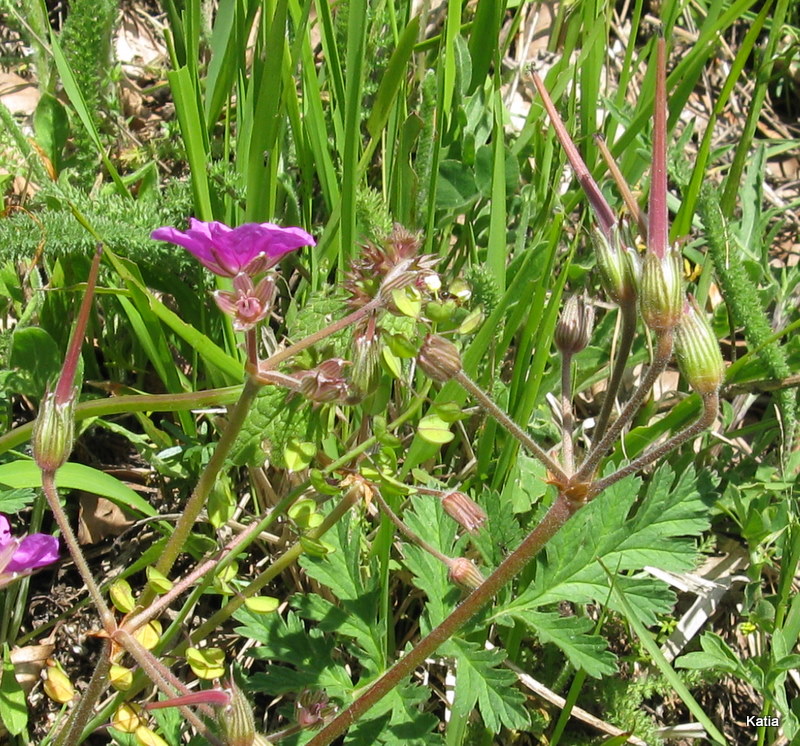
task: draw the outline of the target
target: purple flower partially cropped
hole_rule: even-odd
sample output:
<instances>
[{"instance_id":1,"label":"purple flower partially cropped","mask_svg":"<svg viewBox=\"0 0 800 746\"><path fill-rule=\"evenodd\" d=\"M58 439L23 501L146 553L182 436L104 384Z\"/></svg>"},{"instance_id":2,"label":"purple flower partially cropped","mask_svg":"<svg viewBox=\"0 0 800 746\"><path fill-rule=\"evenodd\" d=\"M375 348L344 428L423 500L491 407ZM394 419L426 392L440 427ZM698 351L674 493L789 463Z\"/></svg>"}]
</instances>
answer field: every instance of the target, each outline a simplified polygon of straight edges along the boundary
<instances>
[{"instance_id":1,"label":"purple flower partially cropped","mask_svg":"<svg viewBox=\"0 0 800 746\"><path fill-rule=\"evenodd\" d=\"M271 223L248 223L233 229L217 221L205 222L190 218L188 230L184 232L172 227L161 227L150 233L153 239L171 242L188 250L209 270L221 276L234 277L243 271L252 276L262 272L275 264L284 254L305 246L315 246L315 241L311 235L297 227L283 228Z\"/></svg>"},{"instance_id":2,"label":"purple flower partially cropped","mask_svg":"<svg viewBox=\"0 0 800 746\"><path fill-rule=\"evenodd\" d=\"M21 539L11 536L10 525L6 517L0 513L0 587L6 585L18 575L25 574L35 569L55 562L59 557L58 551L59 545L58 539L51 535L38 533L27 536Z\"/></svg>"}]
</instances>

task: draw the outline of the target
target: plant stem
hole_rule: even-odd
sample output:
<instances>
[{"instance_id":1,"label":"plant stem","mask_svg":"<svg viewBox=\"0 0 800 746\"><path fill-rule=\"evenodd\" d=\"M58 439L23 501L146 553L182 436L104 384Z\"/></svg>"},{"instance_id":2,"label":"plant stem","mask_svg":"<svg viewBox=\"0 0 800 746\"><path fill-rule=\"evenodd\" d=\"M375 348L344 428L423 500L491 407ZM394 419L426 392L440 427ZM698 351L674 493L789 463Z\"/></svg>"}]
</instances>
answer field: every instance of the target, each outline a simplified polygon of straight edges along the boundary
<instances>
[{"instance_id":1,"label":"plant stem","mask_svg":"<svg viewBox=\"0 0 800 746\"><path fill-rule=\"evenodd\" d=\"M70 718L55 740L53 746L71 746L81 743L81 734L89 720L96 704L106 687L111 663L111 640L106 640L104 647L88 685L72 713Z\"/></svg>"},{"instance_id":2,"label":"plant stem","mask_svg":"<svg viewBox=\"0 0 800 746\"><path fill-rule=\"evenodd\" d=\"M151 620L159 616L173 601L206 574L216 568L225 557L237 551L240 546L248 542L260 529L260 522L256 521L242 532L220 552L213 557L200 564L181 580L176 582L168 592L159 597L138 614L124 621L122 627L128 631L133 632Z\"/></svg>"},{"instance_id":3,"label":"plant stem","mask_svg":"<svg viewBox=\"0 0 800 746\"><path fill-rule=\"evenodd\" d=\"M573 410L571 396L571 377L572 353L568 351L562 351L561 390L562 445L561 459L568 477L574 473L573 423Z\"/></svg>"},{"instance_id":4,"label":"plant stem","mask_svg":"<svg viewBox=\"0 0 800 746\"><path fill-rule=\"evenodd\" d=\"M703 411L699 418L691 425L664 442L646 451L627 465L608 476L595 482L592 487L591 494L597 495L614 483L654 462L711 426L719 413L719 392L713 392L703 396Z\"/></svg>"},{"instance_id":5,"label":"plant stem","mask_svg":"<svg viewBox=\"0 0 800 746\"><path fill-rule=\"evenodd\" d=\"M559 483L565 483L570 480L559 465L515 422L492 401L484 391L461 370L453 378L476 399L485 410L494 418L533 455L543 463Z\"/></svg>"},{"instance_id":6,"label":"plant stem","mask_svg":"<svg viewBox=\"0 0 800 746\"><path fill-rule=\"evenodd\" d=\"M60 504L55 481L55 471L42 471L42 485L43 491L61 532L64 541L79 573L96 608L104 629L108 634L112 634L117 628L116 620L105 601L84 557L67 517Z\"/></svg>"},{"instance_id":7,"label":"plant stem","mask_svg":"<svg viewBox=\"0 0 800 746\"><path fill-rule=\"evenodd\" d=\"M273 369L286 360L331 335L355 323L365 316L382 306L384 302L382 296L378 294L376 298L350 314L301 340L277 352L259 364L259 370L269 371Z\"/></svg>"},{"instance_id":8,"label":"plant stem","mask_svg":"<svg viewBox=\"0 0 800 746\"><path fill-rule=\"evenodd\" d=\"M656 352L653 360L643 380L623 409L619 416L609 428L600 441L595 443L575 476L575 482L584 482L590 480L600 460L612 446L626 424L631 420L658 378L666 368L672 354L674 335L673 330L665 330L658 337Z\"/></svg>"},{"instance_id":9,"label":"plant stem","mask_svg":"<svg viewBox=\"0 0 800 746\"><path fill-rule=\"evenodd\" d=\"M569 500L560 492L555 501L540 523L479 587L470 593L460 605L456 607L446 619L421 640L378 679L357 699L338 715L308 742L305 746L326 746L345 732L357 719L408 676L431 655L491 601L498 592L530 562L580 506Z\"/></svg>"},{"instance_id":10,"label":"plant stem","mask_svg":"<svg viewBox=\"0 0 800 746\"><path fill-rule=\"evenodd\" d=\"M636 323L636 301L625 303L620 306L621 322L620 340L611 375L607 387L602 407L592 437L594 442L599 441L604 435L621 383L625 371L635 335Z\"/></svg>"},{"instance_id":11,"label":"plant stem","mask_svg":"<svg viewBox=\"0 0 800 746\"><path fill-rule=\"evenodd\" d=\"M248 378L210 459L202 473L156 565L156 569L164 575L168 575L177 557L181 551L197 518L204 506L238 434L261 386L252 378ZM154 599L154 592L148 588L144 591L139 605L147 606Z\"/></svg>"},{"instance_id":12,"label":"plant stem","mask_svg":"<svg viewBox=\"0 0 800 746\"><path fill-rule=\"evenodd\" d=\"M203 639L213 632L250 598L255 595L278 575L297 560L304 551L302 545L299 541L279 557L238 595L230 600L227 604L216 612L205 622L192 632L190 639L193 643ZM360 495L360 490L355 487L351 487L318 527L309 531L306 535L312 539L317 539L324 535L357 501ZM187 646L183 644L176 648L175 653L179 655Z\"/></svg>"}]
</instances>

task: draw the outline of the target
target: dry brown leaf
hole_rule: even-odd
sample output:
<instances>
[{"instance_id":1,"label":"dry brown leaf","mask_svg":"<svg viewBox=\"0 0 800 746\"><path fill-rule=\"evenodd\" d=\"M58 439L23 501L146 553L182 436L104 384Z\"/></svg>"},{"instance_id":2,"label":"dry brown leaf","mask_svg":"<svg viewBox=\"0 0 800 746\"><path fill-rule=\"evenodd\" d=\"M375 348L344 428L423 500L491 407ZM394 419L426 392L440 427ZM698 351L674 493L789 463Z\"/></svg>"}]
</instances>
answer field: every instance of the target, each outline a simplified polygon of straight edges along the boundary
<instances>
[{"instance_id":1,"label":"dry brown leaf","mask_svg":"<svg viewBox=\"0 0 800 746\"><path fill-rule=\"evenodd\" d=\"M22 115L29 117L33 115L41 96L37 86L16 74L11 72L0 72L0 100L12 114Z\"/></svg>"},{"instance_id":2,"label":"dry brown leaf","mask_svg":"<svg viewBox=\"0 0 800 746\"><path fill-rule=\"evenodd\" d=\"M78 532L78 539L80 544L92 544L97 543L109 536L118 536L133 523L117 505L105 498L88 493L81 493Z\"/></svg>"},{"instance_id":3,"label":"dry brown leaf","mask_svg":"<svg viewBox=\"0 0 800 746\"><path fill-rule=\"evenodd\" d=\"M40 644L21 647L14 647L11 651L11 660L14 665L15 677L26 694L30 692L34 685L39 681L41 672L45 668L47 659L51 657L55 649L55 645L47 639Z\"/></svg>"}]
</instances>

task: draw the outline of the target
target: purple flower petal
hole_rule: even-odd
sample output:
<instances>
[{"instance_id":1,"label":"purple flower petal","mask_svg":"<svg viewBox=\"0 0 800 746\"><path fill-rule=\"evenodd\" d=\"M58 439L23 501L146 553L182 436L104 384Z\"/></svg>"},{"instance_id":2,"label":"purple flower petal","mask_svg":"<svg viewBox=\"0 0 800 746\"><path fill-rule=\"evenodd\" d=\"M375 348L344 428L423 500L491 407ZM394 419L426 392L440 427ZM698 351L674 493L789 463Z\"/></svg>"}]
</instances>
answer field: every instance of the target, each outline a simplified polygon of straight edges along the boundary
<instances>
[{"instance_id":1,"label":"purple flower petal","mask_svg":"<svg viewBox=\"0 0 800 746\"><path fill-rule=\"evenodd\" d=\"M5 568L5 572L20 572L41 567L56 561L59 557L58 549L59 543L56 537L46 534L37 533L23 538L19 547L14 554L13 558Z\"/></svg>"},{"instance_id":2,"label":"purple flower petal","mask_svg":"<svg viewBox=\"0 0 800 746\"><path fill-rule=\"evenodd\" d=\"M262 254L276 260L288 252L304 246L312 246L316 244L312 236L300 228L283 228L271 223L249 223L233 229L219 222L203 222L190 218L188 231L183 232L171 227L163 227L151 232L152 239L168 241L187 249L208 269L218 275L233 277L247 268L250 263Z\"/></svg>"},{"instance_id":3,"label":"purple flower petal","mask_svg":"<svg viewBox=\"0 0 800 746\"><path fill-rule=\"evenodd\" d=\"M8 543L12 538L10 530L10 525L5 515L0 514L0 547L1 547Z\"/></svg>"}]
</instances>

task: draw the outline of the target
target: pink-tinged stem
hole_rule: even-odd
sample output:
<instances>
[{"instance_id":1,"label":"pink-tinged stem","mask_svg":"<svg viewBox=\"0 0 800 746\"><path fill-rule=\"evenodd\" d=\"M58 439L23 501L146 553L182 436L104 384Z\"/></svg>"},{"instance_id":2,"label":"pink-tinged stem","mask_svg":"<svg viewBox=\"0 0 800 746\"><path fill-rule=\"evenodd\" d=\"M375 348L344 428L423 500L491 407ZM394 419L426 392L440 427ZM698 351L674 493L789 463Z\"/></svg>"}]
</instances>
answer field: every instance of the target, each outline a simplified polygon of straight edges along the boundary
<instances>
[{"instance_id":1,"label":"pink-tinged stem","mask_svg":"<svg viewBox=\"0 0 800 746\"><path fill-rule=\"evenodd\" d=\"M648 248L661 260L666 256L668 243L667 184L667 168L666 163L667 153L666 136L667 122L665 40L660 37L657 43L657 63L654 114L653 145L648 226Z\"/></svg>"},{"instance_id":2,"label":"pink-tinged stem","mask_svg":"<svg viewBox=\"0 0 800 746\"><path fill-rule=\"evenodd\" d=\"M250 541L258 533L260 526L260 521L254 521L252 525L236 537L227 547L213 557L201 563L185 577L175 583L169 591L156 599L140 612L134 616L127 619L122 626L128 631L132 633L153 619L161 615L169 606L175 600L205 575L213 570L226 557Z\"/></svg>"},{"instance_id":3,"label":"pink-tinged stem","mask_svg":"<svg viewBox=\"0 0 800 746\"><path fill-rule=\"evenodd\" d=\"M606 237L610 239L615 221L614 213L599 188L588 169L555 107L543 82L536 73L533 73L533 81L540 95L557 136L567 156L573 170L595 213L601 230Z\"/></svg>"},{"instance_id":4,"label":"pink-tinged stem","mask_svg":"<svg viewBox=\"0 0 800 746\"><path fill-rule=\"evenodd\" d=\"M187 695L146 703L143 709L148 710L164 709L172 707L188 706L192 706L201 704L212 705L216 707L227 707L231 701L231 696L228 691L220 689L211 689L191 693Z\"/></svg>"},{"instance_id":5,"label":"pink-tinged stem","mask_svg":"<svg viewBox=\"0 0 800 746\"><path fill-rule=\"evenodd\" d=\"M102 244L98 244L92 263L85 293L83 297L77 321L70 340L62 369L56 386L54 398L55 404L67 404L73 397L73 390L78 362L91 307L103 248Z\"/></svg>"}]
</instances>

